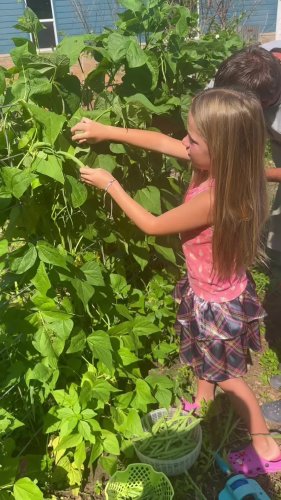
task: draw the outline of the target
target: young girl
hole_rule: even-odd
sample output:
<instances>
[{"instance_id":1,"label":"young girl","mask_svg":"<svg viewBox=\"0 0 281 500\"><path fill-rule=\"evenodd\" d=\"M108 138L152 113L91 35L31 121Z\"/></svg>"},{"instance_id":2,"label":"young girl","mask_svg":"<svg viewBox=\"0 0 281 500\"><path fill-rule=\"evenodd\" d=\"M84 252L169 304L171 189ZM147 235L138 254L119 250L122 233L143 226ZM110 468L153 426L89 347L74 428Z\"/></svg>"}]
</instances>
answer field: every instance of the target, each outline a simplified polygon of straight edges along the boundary
<instances>
[{"instance_id":1,"label":"young girl","mask_svg":"<svg viewBox=\"0 0 281 500\"><path fill-rule=\"evenodd\" d=\"M256 295L252 280L246 269L252 264L259 251L260 234L267 215L264 167L263 163L265 140L265 130L261 106L252 93L221 89L212 89L201 93L194 98L189 115L187 137L182 141L194 169L193 178L182 205L159 216L152 215L127 194L113 175L102 169L81 168L81 181L107 191L129 218L146 234L161 235L180 233L188 272L187 277L180 281L176 288L176 299L180 303L176 326L181 339L180 356L182 362L191 365L198 379L198 385L195 403L213 400L216 385L220 386L229 396L240 417L244 420L253 442L240 452L230 452L229 460L234 470L254 477L259 474L281 471L281 460L280 449L269 433L255 396L242 377L247 371L248 349L260 350L259 324L265 314Z\"/></svg>"}]
</instances>

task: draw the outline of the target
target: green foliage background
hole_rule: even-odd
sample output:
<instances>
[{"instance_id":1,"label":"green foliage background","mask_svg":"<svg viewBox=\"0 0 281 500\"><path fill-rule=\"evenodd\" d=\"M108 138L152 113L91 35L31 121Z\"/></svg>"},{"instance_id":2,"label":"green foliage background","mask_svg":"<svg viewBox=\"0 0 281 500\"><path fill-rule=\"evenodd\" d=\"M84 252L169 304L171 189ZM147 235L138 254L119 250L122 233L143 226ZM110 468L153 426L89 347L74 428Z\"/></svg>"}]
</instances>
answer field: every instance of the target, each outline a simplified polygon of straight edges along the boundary
<instances>
[{"instance_id":1,"label":"green foliage background","mask_svg":"<svg viewBox=\"0 0 281 500\"><path fill-rule=\"evenodd\" d=\"M123 9L115 30L106 29L101 35L66 37L51 54L37 53L37 33L42 27L31 10L27 9L17 25L18 30L32 33L34 42L16 37L11 55L14 65L11 69L0 68L0 150L0 220L2 236L0 243L1 289L0 316L0 367L2 375L0 383L0 499L7 499L11 490L16 498L38 499L44 498L33 480L47 493L68 486L77 492L92 466L99 464L110 474L116 469L118 460L132 461L134 457L131 438L140 426L140 417L152 408L172 405L180 392L177 379L158 374L157 367L169 365L177 353L177 342L173 334L174 308L171 293L183 263L177 239L146 237L114 207L112 221L109 201L96 191L89 190L79 182L79 168L82 164L109 169L139 202L156 215L178 204L184 191L189 175L183 163L121 144L101 144L91 148L79 147L71 142L70 129L83 116L109 124L127 127L156 129L180 138L184 135L187 112L192 95L209 81L221 61L242 46L241 42L232 30L198 36L196 15L183 6L170 4L163 0L122 0ZM69 70L83 52L91 53L98 64L82 84Z\"/></svg>"}]
</instances>

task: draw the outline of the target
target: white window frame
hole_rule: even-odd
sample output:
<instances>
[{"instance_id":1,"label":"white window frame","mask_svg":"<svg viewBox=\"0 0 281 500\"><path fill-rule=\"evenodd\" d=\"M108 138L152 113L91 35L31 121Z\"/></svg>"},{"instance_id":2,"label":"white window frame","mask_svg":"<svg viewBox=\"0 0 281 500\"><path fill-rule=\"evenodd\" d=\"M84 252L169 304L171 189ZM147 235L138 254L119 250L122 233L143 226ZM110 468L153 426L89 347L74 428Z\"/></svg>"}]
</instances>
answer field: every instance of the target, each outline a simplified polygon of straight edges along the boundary
<instances>
[{"instance_id":1,"label":"white window frame","mask_svg":"<svg viewBox=\"0 0 281 500\"><path fill-rule=\"evenodd\" d=\"M275 39L277 40L281 40L281 0L278 0L277 7L276 24L276 35Z\"/></svg>"},{"instance_id":2,"label":"white window frame","mask_svg":"<svg viewBox=\"0 0 281 500\"><path fill-rule=\"evenodd\" d=\"M55 17L54 12L53 0L50 0L51 8L53 17L48 19L43 19L39 18L39 19L42 24L45 22L53 22L53 24L55 40L56 45L58 45L58 41L57 30L56 21ZM39 48L39 51L42 52L49 52L54 47L51 47L47 48ZM27 0L24 0L25 6L28 7L27 2ZM32 42L32 37L30 34L30 38ZM36 0L39 2L40 2L40 0Z\"/></svg>"}]
</instances>

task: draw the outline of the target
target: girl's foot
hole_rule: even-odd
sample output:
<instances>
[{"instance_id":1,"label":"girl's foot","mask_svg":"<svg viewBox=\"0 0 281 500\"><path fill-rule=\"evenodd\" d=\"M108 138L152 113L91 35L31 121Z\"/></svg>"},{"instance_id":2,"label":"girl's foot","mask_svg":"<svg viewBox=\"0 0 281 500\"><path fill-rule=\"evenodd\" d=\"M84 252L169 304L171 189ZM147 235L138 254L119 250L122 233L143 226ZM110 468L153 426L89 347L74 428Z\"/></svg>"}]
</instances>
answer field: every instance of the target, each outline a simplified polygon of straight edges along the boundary
<instances>
[{"instance_id":1,"label":"girl's foot","mask_svg":"<svg viewBox=\"0 0 281 500\"><path fill-rule=\"evenodd\" d=\"M268 460L265 459L256 452L251 443L248 446L240 451L230 452L228 456L228 461L232 468L236 473L244 474L250 477L255 477L261 474L270 474L278 472L281 472L281 454L279 449L279 456L275 457L274 459Z\"/></svg>"},{"instance_id":2,"label":"girl's foot","mask_svg":"<svg viewBox=\"0 0 281 500\"><path fill-rule=\"evenodd\" d=\"M182 398L181 401L182 405L182 409L187 412L191 412L200 409L200 407L199 403L193 402L192 403Z\"/></svg>"}]
</instances>

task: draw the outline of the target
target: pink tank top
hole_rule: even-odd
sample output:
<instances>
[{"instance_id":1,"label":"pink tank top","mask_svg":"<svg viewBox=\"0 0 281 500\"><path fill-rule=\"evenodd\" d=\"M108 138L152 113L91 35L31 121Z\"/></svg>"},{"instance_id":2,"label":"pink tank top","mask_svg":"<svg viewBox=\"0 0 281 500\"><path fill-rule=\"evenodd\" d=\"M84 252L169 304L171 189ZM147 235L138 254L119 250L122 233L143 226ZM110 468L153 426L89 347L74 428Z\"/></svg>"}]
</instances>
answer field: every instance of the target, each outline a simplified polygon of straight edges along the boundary
<instances>
[{"instance_id":1,"label":"pink tank top","mask_svg":"<svg viewBox=\"0 0 281 500\"><path fill-rule=\"evenodd\" d=\"M243 292L247 284L247 277L245 272L242 272L240 276L232 275L229 281L219 281L213 275L212 245L213 227L209 227L205 229L200 229L181 234L182 245L186 263L190 285L195 294L206 301L215 302L227 302L236 298ZM200 193L210 189L213 185L213 180L207 180L197 187L190 186L183 201L187 202L192 198Z\"/></svg>"}]
</instances>

